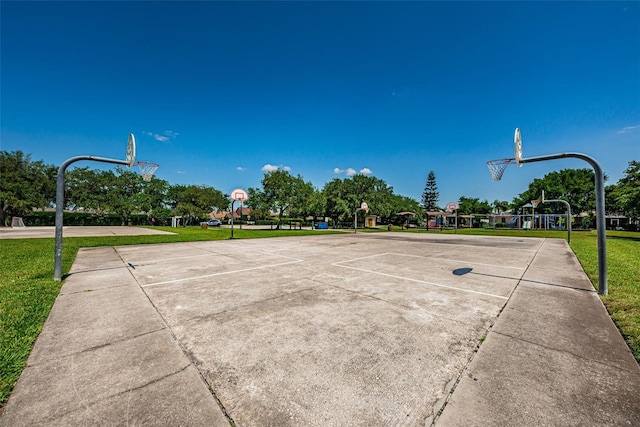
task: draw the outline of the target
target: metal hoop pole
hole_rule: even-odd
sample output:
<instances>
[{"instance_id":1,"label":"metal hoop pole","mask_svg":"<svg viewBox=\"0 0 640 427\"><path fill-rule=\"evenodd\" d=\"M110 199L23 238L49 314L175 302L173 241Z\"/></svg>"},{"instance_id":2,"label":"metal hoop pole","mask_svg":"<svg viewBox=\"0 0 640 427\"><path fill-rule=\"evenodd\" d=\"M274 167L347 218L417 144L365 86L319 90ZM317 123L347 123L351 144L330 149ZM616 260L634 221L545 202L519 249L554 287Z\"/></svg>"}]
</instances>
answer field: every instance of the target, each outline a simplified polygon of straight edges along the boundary
<instances>
[{"instance_id":1,"label":"metal hoop pole","mask_svg":"<svg viewBox=\"0 0 640 427\"><path fill-rule=\"evenodd\" d=\"M231 205L231 234L230 239L234 239L234 206L235 200L232 200Z\"/></svg>"},{"instance_id":2,"label":"metal hoop pole","mask_svg":"<svg viewBox=\"0 0 640 427\"><path fill-rule=\"evenodd\" d=\"M520 159L520 163L529 163L566 158L577 158L588 162L594 170L595 174L596 206L597 249L598 251L598 268L599 294L604 295L608 295L607 271L606 248L605 198L604 195L604 174L600 165L595 159L587 155L581 153L569 152L544 156L540 156Z\"/></svg>"},{"instance_id":3,"label":"metal hoop pole","mask_svg":"<svg viewBox=\"0 0 640 427\"><path fill-rule=\"evenodd\" d=\"M54 281L62 281L62 248L63 226L64 189L65 183L64 174L68 166L75 162L83 160L87 160L125 165L129 165L127 161L91 156L78 156L67 159L59 168L57 178L56 201L55 228L55 249L54 272Z\"/></svg>"}]
</instances>

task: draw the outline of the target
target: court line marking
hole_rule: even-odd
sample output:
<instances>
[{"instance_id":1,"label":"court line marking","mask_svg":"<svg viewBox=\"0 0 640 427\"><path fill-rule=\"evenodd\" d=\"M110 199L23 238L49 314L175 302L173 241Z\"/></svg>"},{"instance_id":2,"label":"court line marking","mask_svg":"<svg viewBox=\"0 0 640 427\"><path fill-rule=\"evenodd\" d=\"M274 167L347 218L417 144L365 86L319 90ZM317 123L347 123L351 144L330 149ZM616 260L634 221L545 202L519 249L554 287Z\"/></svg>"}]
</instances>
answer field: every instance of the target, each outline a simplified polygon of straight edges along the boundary
<instances>
[{"instance_id":1,"label":"court line marking","mask_svg":"<svg viewBox=\"0 0 640 427\"><path fill-rule=\"evenodd\" d=\"M342 265L341 264L348 262L381 256L390 253L383 253L374 255L357 258L350 260L331 263L332 266L334 266L363 272L403 280L449 289L470 293L487 296L500 299L507 300L509 297L478 291L452 286L416 279L409 278L401 276L369 270L361 268Z\"/></svg>"},{"instance_id":2,"label":"court line marking","mask_svg":"<svg viewBox=\"0 0 640 427\"><path fill-rule=\"evenodd\" d=\"M501 299L508 300L508 297L472 290L456 287L415 279L383 273L359 268L340 265L336 264L331 264L339 267L346 268L368 273L409 281L438 287L450 289L464 292L482 295Z\"/></svg>"},{"instance_id":3,"label":"court line marking","mask_svg":"<svg viewBox=\"0 0 640 427\"><path fill-rule=\"evenodd\" d=\"M226 256L230 257L234 255L246 255L248 251L240 251L236 252L222 251L218 252L208 251L205 253L197 253L199 254L181 256L168 258L156 258L149 260L141 261L135 264L137 266L141 266L152 265L164 262L185 259L191 259L201 257ZM273 256L272 253L261 250L254 250L252 252L264 255L269 255ZM293 259L297 258L288 257L283 255L278 254L277 257ZM132 260L127 259L127 263Z\"/></svg>"},{"instance_id":4,"label":"court line marking","mask_svg":"<svg viewBox=\"0 0 640 427\"><path fill-rule=\"evenodd\" d=\"M413 243L427 243L431 245L444 245L450 247L454 247L458 246L467 247L478 249L489 247L486 245L476 245L452 242L450 243L434 242L427 238L421 238L410 241ZM490 246L491 248L503 250L507 250L524 251L535 252L539 249L519 248L514 247L512 248L495 248L494 246ZM496 237L495 243L500 241L513 243L513 240L508 238L502 237ZM363 238L378 239L382 240L385 237L374 237L364 236L364 233L361 233L357 236ZM544 238L526 237L526 239L540 239L544 240ZM478 238L487 237L485 236L472 236ZM390 238L390 240L397 240L400 238ZM473 237L470 235L466 235L463 237ZM543 244L541 242L538 248ZM453 237L449 239L453 239Z\"/></svg>"},{"instance_id":5,"label":"court line marking","mask_svg":"<svg viewBox=\"0 0 640 427\"><path fill-rule=\"evenodd\" d=\"M141 285L143 288L160 285L172 283L182 282L186 281L218 276L238 273L255 270L293 264L297 263L304 262L304 260L290 257L284 257L295 261L292 261L274 264L270 264L266 265L247 268L243 269L221 272L205 275L193 277L176 279L166 281L150 283L150 284Z\"/></svg>"},{"instance_id":6,"label":"court line marking","mask_svg":"<svg viewBox=\"0 0 640 427\"><path fill-rule=\"evenodd\" d=\"M419 255L396 253L385 253L385 254L401 256L406 257L410 257L426 259L435 259L444 261L460 263L473 264L492 267L512 269L525 270L527 267L522 267L508 266L497 264L492 264L475 262L460 260L452 260L448 258L438 257L428 257Z\"/></svg>"},{"instance_id":7,"label":"court line marking","mask_svg":"<svg viewBox=\"0 0 640 427\"><path fill-rule=\"evenodd\" d=\"M491 264L475 262L460 260L452 260L448 258L436 257L430 257L418 255L410 254L406 254L390 252L386 252L382 253L361 257L343 261L339 261L333 264L338 264L347 263L360 260L376 257L387 255L391 255L403 257L407 257L420 258L428 260L430 259L434 259L451 262L451 263L472 264L486 266L491 267L511 269L524 270L527 268L525 267L519 267L507 266L496 264Z\"/></svg>"}]
</instances>

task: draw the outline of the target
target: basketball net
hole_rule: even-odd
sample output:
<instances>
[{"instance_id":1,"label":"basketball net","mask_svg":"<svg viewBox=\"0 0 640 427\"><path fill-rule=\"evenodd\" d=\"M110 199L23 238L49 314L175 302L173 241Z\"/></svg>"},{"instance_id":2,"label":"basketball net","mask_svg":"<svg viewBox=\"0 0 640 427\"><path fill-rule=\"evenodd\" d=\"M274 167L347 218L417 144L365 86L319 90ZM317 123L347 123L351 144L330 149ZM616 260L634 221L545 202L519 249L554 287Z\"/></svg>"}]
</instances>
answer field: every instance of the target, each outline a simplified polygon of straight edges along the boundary
<instances>
[{"instance_id":1,"label":"basketball net","mask_svg":"<svg viewBox=\"0 0 640 427\"><path fill-rule=\"evenodd\" d=\"M515 163L515 158L509 159L498 159L489 161L486 163L488 167L492 177L492 181L496 182L501 180L503 174L509 164Z\"/></svg>"},{"instance_id":2,"label":"basketball net","mask_svg":"<svg viewBox=\"0 0 640 427\"><path fill-rule=\"evenodd\" d=\"M153 175L159 166L158 164L150 162L137 162L140 172L144 181L148 182L152 180L151 179Z\"/></svg>"}]
</instances>

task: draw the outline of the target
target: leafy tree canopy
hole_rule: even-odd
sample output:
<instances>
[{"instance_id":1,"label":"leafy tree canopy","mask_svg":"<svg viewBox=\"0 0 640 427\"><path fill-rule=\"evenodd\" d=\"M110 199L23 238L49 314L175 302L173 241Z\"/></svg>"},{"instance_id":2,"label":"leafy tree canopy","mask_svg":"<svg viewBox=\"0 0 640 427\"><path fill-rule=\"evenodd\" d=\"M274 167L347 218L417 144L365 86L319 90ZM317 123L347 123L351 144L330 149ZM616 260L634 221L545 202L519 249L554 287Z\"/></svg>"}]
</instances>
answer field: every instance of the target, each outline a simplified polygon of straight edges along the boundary
<instances>
[{"instance_id":1,"label":"leafy tree canopy","mask_svg":"<svg viewBox=\"0 0 640 427\"><path fill-rule=\"evenodd\" d=\"M493 203L492 202L493 212L498 213L506 212L507 210L511 209L511 203L507 201L496 200L495 199Z\"/></svg>"},{"instance_id":2,"label":"leafy tree canopy","mask_svg":"<svg viewBox=\"0 0 640 427\"><path fill-rule=\"evenodd\" d=\"M167 193L167 203L173 209L176 214L185 218L184 225L191 223L196 219L207 217L211 211L216 210L227 209L230 203L229 198L220 191L212 187L201 185L176 185L170 187Z\"/></svg>"},{"instance_id":3,"label":"leafy tree canopy","mask_svg":"<svg viewBox=\"0 0 640 427\"><path fill-rule=\"evenodd\" d=\"M529 188L514 199L513 203L516 208L523 206L531 201L540 199L544 189L545 193L545 199L559 199L567 201L570 205L573 212L577 214L581 212L590 212L595 210L595 174L592 169L585 168L581 169L566 169L549 173L540 179L535 179L529 184ZM555 205L545 203L540 205L536 210L545 213L551 213L558 209Z\"/></svg>"},{"instance_id":4,"label":"leafy tree canopy","mask_svg":"<svg viewBox=\"0 0 640 427\"><path fill-rule=\"evenodd\" d=\"M115 213L121 215L125 223L132 213L141 212L149 213L155 210L162 210L169 186L166 181L155 178L148 182L144 181L139 174L120 167L116 168L115 173L111 170L104 171L83 167L67 171L65 181L65 200L67 208L91 210L98 214Z\"/></svg>"},{"instance_id":5,"label":"leafy tree canopy","mask_svg":"<svg viewBox=\"0 0 640 427\"><path fill-rule=\"evenodd\" d=\"M248 191L249 195L248 206L255 208L273 211L278 213L278 227L281 226L282 219L285 213L293 216L307 214L315 189L310 182L305 182L301 175L293 176L288 171L279 169L274 171L266 172L261 182L263 189L251 188Z\"/></svg>"},{"instance_id":6,"label":"leafy tree canopy","mask_svg":"<svg viewBox=\"0 0 640 427\"><path fill-rule=\"evenodd\" d=\"M57 170L54 166L46 164L42 161L32 161L30 155L26 155L21 151L10 152L6 151L0 151L0 225L8 225L12 216L21 216L26 214L34 208L44 208L53 204L55 200Z\"/></svg>"},{"instance_id":7,"label":"leafy tree canopy","mask_svg":"<svg viewBox=\"0 0 640 427\"><path fill-rule=\"evenodd\" d=\"M459 205L458 214L464 215L475 214L488 214L492 212L492 207L487 200L480 201L479 198L474 198L462 196L459 199Z\"/></svg>"},{"instance_id":8,"label":"leafy tree canopy","mask_svg":"<svg viewBox=\"0 0 640 427\"><path fill-rule=\"evenodd\" d=\"M387 218L397 213L396 208L397 204L394 198L393 188L389 186L386 182L378 178L357 174L350 178L340 179L336 178L326 184L323 189L323 193L326 201L326 215L331 217L336 221L347 221L351 219L363 201L368 204L370 213L376 215Z\"/></svg>"},{"instance_id":9,"label":"leafy tree canopy","mask_svg":"<svg viewBox=\"0 0 640 427\"><path fill-rule=\"evenodd\" d=\"M615 185L607 187L607 200L608 210L623 213L636 221L640 216L640 162L636 161L630 161L628 167L625 171L624 177Z\"/></svg>"}]
</instances>

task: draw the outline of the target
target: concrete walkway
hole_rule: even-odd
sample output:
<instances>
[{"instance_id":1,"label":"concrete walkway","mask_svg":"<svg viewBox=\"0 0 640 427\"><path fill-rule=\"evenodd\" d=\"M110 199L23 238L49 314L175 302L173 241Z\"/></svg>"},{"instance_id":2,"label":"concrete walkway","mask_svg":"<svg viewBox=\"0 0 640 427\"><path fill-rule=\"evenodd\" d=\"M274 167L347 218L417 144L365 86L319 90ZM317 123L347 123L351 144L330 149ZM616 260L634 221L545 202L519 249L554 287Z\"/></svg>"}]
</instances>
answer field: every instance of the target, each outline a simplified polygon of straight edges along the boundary
<instances>
[{"instance_id":1,"label":"concrete walkway","mask_svg":"<svg viewBox=\"0 0 640 427\"><path fill-rule=\"evenodd\" d=\"M175 234L168 232L149 228L137 227L115 226L63 226L63 237L70 237L123 236L145 235L166 234ZM0 227L0 239L48 238L55 237L55 226L31 226L29 227Z\"/></svg>"},{"instance_id":2,"label":"concrete walkway","mask_svg":"<svg viewBox=\"0 0 640 427\"><path fill-rule=\"evenodd\" d=\"M27 365L0 419L0 426L86 426L93 425L229 426L234 425L260 426L262 425L608 426L640 425L640 369L568 245L563 240L409 235L406 232L81 249ZM240 281L216 291L208 286L213 279L229 277L226 264L217 272L204 274L202 262L186 263L208 250L217 251L214 260L226 253L240 264L242 253L255 258L257 245L263 245L268 269L263 265L246 268ZM260 289L259 302L270 307L269 318L255 311L256 304L205 311L228 292L236 292L234 299L247 298L237 290L243 281L257 285L275 274L293 278L284 286L287 291L276 298L274 283ZM418 255L400 255L440 244L439 254L451 253L452 260L467 256L466 263L441 259L426 275L436 284L415 277ZM526 245L522 259L525 265L487 266L482 253L496 251L495 254L516 253L516 241ZM362 316L375 316L376 311L387 310L388 335L376 335L377 329L354 330ZM319 362L311 358L327 340L358 336L358 342L340 344L319 372ZM278 328L294 328L305 322L318 322L317 333L334 332L319 339L313 336L278 335ZM176 273L165 260L154 264L150 256L170 253L185 270ZM308 308L328 300L335 309L322 315ZM452 276L447 263L474 266L475 276L457 268ZM280 250L292 248L299 259L276 260ZM273 352L291 348L288 340L296 344L295 360ZM456 338L450 341L444 335L438 342L422 341L443 333L434 326ZM348 292L327 286L331 281L349 286ZM335 413L313 412L328 402ZM413 364L422 353L430 359L427 365ZM444 338L447 343L439 353L430 349ZM344 315L348 322L332 326L331 319ZM421 394L438 397L438 401L416 400ZM261 380L275 381L268 395ZM522 271L512 278L500 268ZM316 270L314 264L332 266L333 270ZM295 418L305 414L325 414L316 418ZM355 257L370 247L373 255ZM370 357L372 366L355 363ZM357 384L342 383L341 378L358 380ZM375 366L376 358L384 359L388 364ZM264 319L271 323L261 336ZM180 279L190 271L192 282ZM364 405L361 412L353 412L354 405ZM375 285L372 278L389 281ZM404 422L396 413L407 412ZM214 291L216 299L204 301ZM339 261L348 252L350 261ZM443 367L442 376L433 367Z\"/></svg>"},{"instance_id":3,"label":"concrete walkway","mask_svg":"<svg viewBox=\"0 0 640 427\"><path fill-rule=\"evenodd\" d=\"M564 240L548 239L539 251L471 363L461 377L436 424L443 426L640 426L640 369L574 255Z\"/></svg>"}]
</instances>

